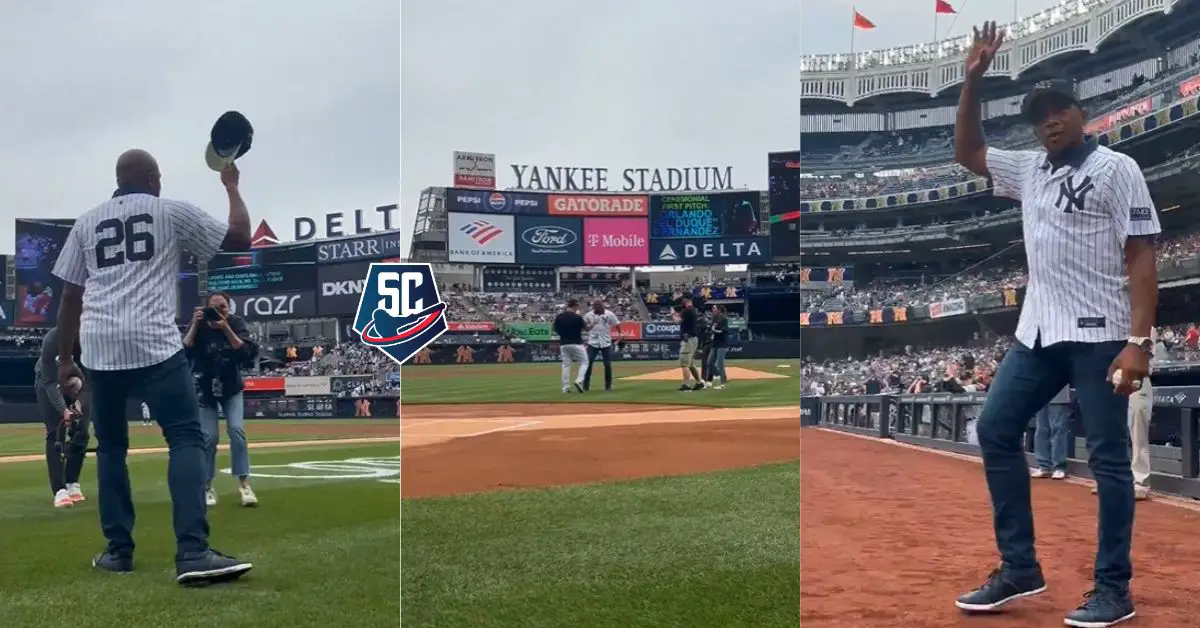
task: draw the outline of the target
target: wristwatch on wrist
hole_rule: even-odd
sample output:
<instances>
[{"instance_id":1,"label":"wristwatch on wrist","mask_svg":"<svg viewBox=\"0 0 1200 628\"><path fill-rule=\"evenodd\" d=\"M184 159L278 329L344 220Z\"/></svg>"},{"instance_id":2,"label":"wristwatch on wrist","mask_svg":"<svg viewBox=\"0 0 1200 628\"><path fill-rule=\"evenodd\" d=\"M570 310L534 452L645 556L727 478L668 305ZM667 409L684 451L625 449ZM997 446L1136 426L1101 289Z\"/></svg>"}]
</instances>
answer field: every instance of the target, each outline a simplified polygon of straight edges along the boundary
<instances>
[{"instance_id":1,"label":"wristwatch on wrist","mask_svg":"<svg viewBox=\"0 0 1200 628\"><path fill-rule=\"evenodd\" d=\"M1153 346L1154 344L1152 339L1148 337L1138 337L1132 336L1128 338L1128 343L1136 346L1148 355L1153 355Z\"/></svg>"}]
</instances>

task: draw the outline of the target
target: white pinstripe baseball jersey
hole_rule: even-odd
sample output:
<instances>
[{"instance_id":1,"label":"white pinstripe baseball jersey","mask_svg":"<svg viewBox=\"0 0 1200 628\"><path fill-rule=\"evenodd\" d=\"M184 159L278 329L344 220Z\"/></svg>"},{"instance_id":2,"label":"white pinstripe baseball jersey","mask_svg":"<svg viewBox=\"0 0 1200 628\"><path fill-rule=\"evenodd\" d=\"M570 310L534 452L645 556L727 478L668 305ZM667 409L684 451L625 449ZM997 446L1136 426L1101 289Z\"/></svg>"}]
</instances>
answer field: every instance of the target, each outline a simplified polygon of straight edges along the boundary
<instances>
[{"instance_id":1,"label":"white pinstripe baseball jersey","mask_svg":"<svg viewBox=\"0 0 1200 628\"><path fill-rule=\"evenodd\" d=\"M136 193L116 196L89 211L76 221L57 260L53 273L64 281L84 287L80 334L81 362L85 368L104 371L133 369L159 364L183 349L181 335L175 322L180 255L185 251L206 262L218 251L228 227L189 203L158 198L148 194Z\"/></svg>"},{"instance_id":2,"label":"white pinstripe baseball jersey","mask_svg":"<svg viewBox=\"0 0 1200 628\"><path fill-rule=\"evenodd\" d=\"M1130 335L1131 309L1126 281L1124 246L1128 237L1160 234L1159 218L1141 170L1133 158L1089 143L1056 168L1051 165L1044 152L987 149L987 164L996 195L1021 202L1029 281L1015 337L1023 344L1032 348L1040 337L1042 347L1069 340L1090 343L1127 339Z\"/></svg>"},{"instance_id":3,"label":"white pinstripe baseball jersey","mask_svg":"<svg viewBox=\"0 0 1200 628\"><path fill-rule=\"evenodd\" d=\"M613 343L611 332L611 328L619 324L619 319L610 311L606 309L602 314L597 314L592 310L583 315L584 324L587 331L586 342L589 346L600 348L610 347Z\"/></svg>"}]
</instances>

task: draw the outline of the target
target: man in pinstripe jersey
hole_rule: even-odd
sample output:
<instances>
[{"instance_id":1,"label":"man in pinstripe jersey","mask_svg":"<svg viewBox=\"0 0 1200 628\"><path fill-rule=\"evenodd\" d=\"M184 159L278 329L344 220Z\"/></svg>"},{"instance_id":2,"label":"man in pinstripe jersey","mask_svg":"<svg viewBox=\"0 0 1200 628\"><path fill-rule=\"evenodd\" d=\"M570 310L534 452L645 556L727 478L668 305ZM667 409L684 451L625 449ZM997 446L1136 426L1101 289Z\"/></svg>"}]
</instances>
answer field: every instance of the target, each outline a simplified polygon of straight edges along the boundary
<instances>
[{"instance_id":1,"label":"man in pinstripe jersey","mask_svg":"<svg viewBox=\"0 0 1200 628\"><path fill-rule=\"evenodd\" d=\"M177 546L175 557L178 583L188 585L234 580L251 569L250 564L216 552L208 544L209 529L204 498L206 462L196 392L175 319L178 259L185 251L207 261L219 250L247 250L250 242L250 220L238 189L239 173L233 165L220 174L229 198L229 220L223 224L189 203L160 198L161 176L156 162L146 151L132 150L120 155L116 165L117 190L112 197L77 219L52 271L64 282L59 315L59 382L79 372L71 352L77 341L92 390L92 420L97 440L97 474L100 521L108 547L92 561L95 568L113 572L132 571L134 511L126 459L129 443L126 403L131 396L145 400L169 444L168 478Z\"/></svg>"},{"instance_id":2,"label":"man in pinstripe jersey","mask_svg":"<svg viewBox=\"0 0 1200 628\"><path fill-rule=\"evenodd\" d=\"M973 47L968 54L955 131L956 162L992 181L994 194L1021 202L1029 281L1014 344L998 370L976 427L994 513L994 531L1002 562L981 587L960 597L955 604L966 611L994 611L1014 600L1043 592L1047 586L1035 553L1028 467L1020 441L1031 417L1068 383L1075 389L1086 436L1090 468L1098 486L1098 547L1094 568L1094 589L1063 621L1068 626L1107 627L1126 621L1136 615L1128 587L1132 573L1130 550L1134 513L1134 492L1126 417L1129 398L1148 373L1157 298L1154 237L1160 232L1158 217L1139 166L1132 158L1099 146L1084 136L1085 115L1069 81L1042 81L1025 98L1021 109L1044 146L1044 151L1009 151L988 147L982 130L979 92L983 77L1003 40L993 22L976 31Z\"/></svg>"}]
</instances>

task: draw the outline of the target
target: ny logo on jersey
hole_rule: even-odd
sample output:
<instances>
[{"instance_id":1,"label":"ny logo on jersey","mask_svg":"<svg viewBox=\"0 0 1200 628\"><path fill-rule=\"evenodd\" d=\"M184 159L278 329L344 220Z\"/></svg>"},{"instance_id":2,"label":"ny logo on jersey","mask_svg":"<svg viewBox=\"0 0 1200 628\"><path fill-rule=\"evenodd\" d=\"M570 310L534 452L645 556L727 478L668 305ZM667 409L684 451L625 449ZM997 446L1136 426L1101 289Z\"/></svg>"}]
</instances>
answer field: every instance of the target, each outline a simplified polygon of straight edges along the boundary
<instances>
[{"instance_id":1,"label":"ny logo on jersey","mask_svg":"<svg viewBox=\"0 0 1200 628\"><path fill-rule=\"evenodd\" d=\"M1090 176L1084 175L1077 186L1074 175L1070 175L1060 183L1059 195L1055 203L1059 210L1065 213L1071 213L1084 210L1087 194L1095 188Z\"/></svg>"},{"instance_id":2,"label":"ny logo on jersey","mask_svg":"<svg viewBox=\"0 0 1200 628\"><path fill-rule=\"evenodd\" d=\"M353 328L367 346L377 348L399 364L404 363L447 331L448 326L445 317L446 304L441 301L431 264L372 263L363 285L358 309Z\"/></svg>"}]
</instances>

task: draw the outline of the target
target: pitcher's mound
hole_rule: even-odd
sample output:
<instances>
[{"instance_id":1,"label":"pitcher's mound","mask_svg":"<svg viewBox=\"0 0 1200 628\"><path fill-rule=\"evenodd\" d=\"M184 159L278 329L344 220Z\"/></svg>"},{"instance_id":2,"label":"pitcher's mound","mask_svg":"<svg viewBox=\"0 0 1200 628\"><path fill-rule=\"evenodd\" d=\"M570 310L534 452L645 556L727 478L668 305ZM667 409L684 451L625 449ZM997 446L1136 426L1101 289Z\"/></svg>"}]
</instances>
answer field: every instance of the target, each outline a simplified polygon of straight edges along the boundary
<instances>
[{"instance_id":1,"label":"pitcher's mound","mask_svg":"<svg viewBox=\"0 0 1200 628\"><path fill-rule=\"evenodd\" d=\"M787 376L783 375L733 366L727 366L726 372L730 380L757 380L787 378ZM621 380L640 381L675 381L680 379L680 368L671 368L660 371L621 378Z\"/></svg>"}]
</instances>

